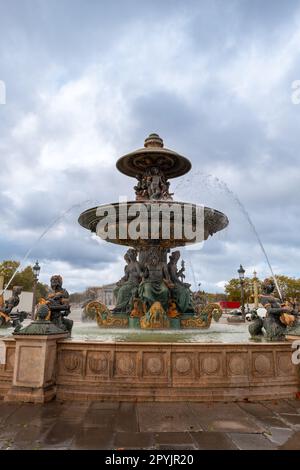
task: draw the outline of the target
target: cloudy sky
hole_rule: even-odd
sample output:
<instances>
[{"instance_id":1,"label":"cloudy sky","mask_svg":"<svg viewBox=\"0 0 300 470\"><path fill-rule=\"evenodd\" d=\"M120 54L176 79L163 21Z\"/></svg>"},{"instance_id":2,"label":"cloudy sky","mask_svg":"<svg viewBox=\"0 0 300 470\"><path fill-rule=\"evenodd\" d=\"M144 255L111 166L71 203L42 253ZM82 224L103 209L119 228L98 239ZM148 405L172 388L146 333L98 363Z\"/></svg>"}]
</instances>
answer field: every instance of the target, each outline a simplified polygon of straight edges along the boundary
<instances>
[{"instance_id":1,"label":"cloudy sky","mask_svg":"<svg viewBox=\"0 0 300 470\"><path fill-rule=\"evenodd\" d=\"M6 104L0 104L0 201L1 205L0 232L0 259L21 259L33 247L25 264L40 260L42 281L48 282L50 274L63 273L66 288L73 291L118 280L122 274L124 248L107 244L94 238L76 222L81 211L96 204L117 201L120 194L133 198L133 180L117 172L114 164L118 157L143 145L144 138L151 132L159 133L167 146L189 157L193 166L192 173L171 183L179 199L192 200L224 211L230 219L230 226L196 251L184 251L188 280L212 292L221 291L225 280L235 276L241 262L250 276L256 268L260 277L268 275L268 268L256 239L234 195L242 201L261 237L276 273L300 277L300 213L299 209L300 189L299 153L300 147L300 105L292 102L292 83L300 78L300 1L259 0L197 1L187 0L0 0L0 78L6 85ZM49 232L37 242L46 227L53 225Z\"/></svg>"}]
</instances>

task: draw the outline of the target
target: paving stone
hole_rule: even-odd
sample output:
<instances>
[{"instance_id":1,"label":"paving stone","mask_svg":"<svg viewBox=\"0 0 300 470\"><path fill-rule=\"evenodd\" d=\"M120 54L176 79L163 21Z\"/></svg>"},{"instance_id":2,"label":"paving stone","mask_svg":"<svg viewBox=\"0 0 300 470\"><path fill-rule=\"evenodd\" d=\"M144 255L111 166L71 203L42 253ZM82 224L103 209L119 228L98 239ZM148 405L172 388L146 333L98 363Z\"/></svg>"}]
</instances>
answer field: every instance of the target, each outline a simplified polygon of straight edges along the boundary
<instances>
[{"instance_id":1,"label":"paving stone","mask_svg":"<svg viewBox=\"0 0 300 470\"><path fill-rule=\"evenodd\" d=\"M83 427L91 428L92 427L100 428L106 430L115 430L115 426L117 418L118 410L96 409L97 410L89 409L84 418L83 423Z\"/></svg>"},{"instance_id":2,"label":"paving stone","mask_svg":"<svg viewBox=\"0 0 300 470\"><path fill-rule=\"evenodd\" d=\"M137 417L136 404L134 403L121 403L119 409L117 413L115 425L115 430L118 432L136 432L139 430Z\"/></svg>"},{"instance_id":3,"label":"paving stone","mask_svg":"<svg viewBox=\"0 0 300 470\"><path fill-rule=\"evenodd\" d=\"M10 415L11 415L20 408L20 405L19 404L1 403L0 404L0 424L3 424Z\"/></svg>"},{"instance_id":4,"label":"paving stone","mask_svg":"<svg viewBox=\"0 0 300 470\"><path fill-rule=\"evenodd\" d=\"M298 431L297 431L282 445L278 448L281 450L300 450L300 432Z\"/></svg>"},{"instance_id":5,"label":"paving stone","mask_svg":"<svg viewBox=\"0 0 300 470\"><path fill-rule=\"evenodd\" d=\"M299 414L295 414L281 413L281 418L289 424L293 426L300 426L300 416Z\"/></svg>"},{"instance_id":6,"label":"paving stone","mask_svg":"<svg viewBox=\"0 0 300 470\"><path fill-rule=\"evenodd\" d=\"M130 433L139 431L138 424L136 408L136 403L121 403L118 411L117 412L115 423L115 432L128 432Z\"/></svg>"},{"instance_id":7,"label":"paving stone","mask_svg":"<svg viewBox=\"0 0 300 470\"><path fill-rule=\"evenodd\" d=\"M3 440L11 440L15 437L22 427L22 425L14 424L16 425L1 425L0 430L0 439Z\"/></svg>"},{"instance_id":8,"label":"paving stone","mask_svg":"<svg viewBox=\"0 0 300 470\"><path fill-rule=\"evenodd\" d=\"M191 433L191 435L194 440L196 444L197 449L204 450L230 450L237 449L237 446L233 443L231 439L226 433L218 432L200 432L196 433Z\"/></svg>"},{"instance_id":9,"label":"paving stone","mask_svg":"<svg viewBox=\"0 0 300 470\"><path fill-rule=\"evenodd\" d=\"M275 413L293 413L295 412L293 406L286 400L274 400L272 401L265 401L264 404L267 407Z\"/></svg>"},{"instance_id":10,"label":"paving stone","mask_svg":"<svg viewBox=\"0 0 300 470\"><path fill-rule=\"evenodd\" d=\"M173 432L196 431L202 430L202 429L193 413L185 403L137 403L136 408L137 406L138 419L140 430L144 432Z\"/></svg>"},{"instance_id":11,"label":"paving stone","mask_svg":"<svg viewBox=\"0 0 300 470\"><path fill-rule=\"evenodd\" d=\"M48 425L38 426L29 425L29 426L22 427L20 431L16 435L13 441L15 447L20 448L24 448L24 446L31 449L38 449L43 441L44 437L49 431L52 425Z\"/></svg>"},{"instance_id":12,"label":"paving stone","mask_svg":"<svg viewBox=\"0 0 300 470\"><path fill-rule=\"evenodd\" d=\"M75 436L76 432L78 432L79 427L74 422L64 421L58 419L54 425L50 429L43 438L41 443L41 447L47 446L68 448L71 444Z\"/></svg>"},{"instance_id":13,"label":"paving stone","mask_svg":"<svg viewBox=\"0 0 300 470\"><path fill-rule=\"evenodd\" d=\"M85 428L80 430L76 433L75 437L71 446L72 449L84 449L88 450L109 449L113 449L114 433L109 431L104 431L103 429L95 428Z\"/></svg>"},{"instance_id":14,"label":"paving stone","mask_svg":"<svg viewBox=\"0 0 300 470\"><path fill-rule=\"evenodd\" d=\"M293 434L294 431L290 429L275 428L271 427L269 431L265 436L266 438L275 444L279 445L283 445Z\"/></svg>"},{"instance_id":15,"label":"paving stone","mask_svg":"<svg viewBox=\"0 0 300 470\"><path fill-rule=\"evenodd\" d=\"M275 416L272 410L265 406L261 403L242 402L237 405L244 411L252 415L257 418L264 417L273 417Z\"/></svg>"},{"instance_id":16,"label":"paving stone","mask_svg":"<svg viewBox=\"0 0 300 470\"><path fill-rule=\"evenodd\" d=\"M14 445L14 441L15 437L19 431L20 430L20 426L17 427L17 429L14 425L13 431L10 426L9 429L6 430L6 432L2 432L0 437L1 441L1 449L5 449L10 448Z\"/></svg>"},{"instance_id":17,"label":"paving stone","mask_svg":"<svg viewBox=\"0 0 300 470\"><path fill-rule=\"evenodd\" d=\"M238 449L243 450L274 450L278 447L274 443L270 442L264 435L258 434L234 433L230 433L229 436Z\"/></svg>"},{"instance_id":18,"label":"paving stone","mask_svg":"<svg viewBox=\"0 0 300 470\"><path fill-rule=\"evenodd\" d=\"M266 428L256 421L254 417L243 410L235 403L219 403L208 405L204 403L189 403L190 406L200 426L206 431L230 432L245 433L260 433L266 431Z\"/></svg>"},{"instance_id":19,"label":"paving stone","mask_svg":"<svg viewBox=\"0 0 300 470\"><path fill-rule=\"evenodd\" d=\"M283 428L290 429L290 426L278 417L267 417L269 416L265 417L257 418L261 423L264 427L270 429L271 427L278 428Z\"/></svg>"},{"instance_id":20,"label":"paving stone","mask_svg":"<svg viewBox=\"0 0 300 470\"><path fill-rule=\"evenodd\" d=\"M62 420L79 423L82 422L89 409L89 404L87 403L83 403L85 404L78 404L70 406L64 406L62 410L61 409L60 417Z\"/></svg>"},{"instance_id":21,"label":"paving stone","mask_svg":"<svg viewBox=\"0 0 300 470\"><path fill-rule=\"evenodd\" d=\"M295 400L289 399L291 400L287 400L288 404L292 406L299 414L300 412L300 400L294 399Z\"/></svg>"},{"instance_id":22,"label":"paving stone","mask_svg":"<svg viewBox=\"0 0 300 470\"><path fill-rule=\"evenodd\" d=\"M0 440L0 450L5 450L6 448L6 441L4 441Z\"/></svg>"},{"instance_id":23,"label":"paving stone","mask_svg":"<svg viewBox=\"0 0 300 470\"><path fill-rule=\"evenodd\" d=\"M98 401L96 402L92 402L90 405L90 410L102 409L105 410L118 410L120 406L120 402L102 402Z\"/></svg>"},{"instance_id":24,"label":"paving stone","mask_svg":"<svg viewBox=\"0 0 300 470\"><path fill-rule=\"evenodd\" d=\"M154 449L154 437L153 433L135 432L129 432L131 433L123 432L117 432L114 438L113 445L113 449Z\"/></svg>"},{"instance_id":25,"label":"paving stone","mask_svg":"<svg viewBox=\"0 0 300 470\"><path fill-rule=\"evenodd\" d=\"M6 424L8 425L13 424L18 424L22 425L26 424L30 424L35 417L39 415L41 409L40 405L29 404L25 404L20 406L19 406L15 411L6 418L5 423Z\"/></svg>"},{"instance_id":26,"label":"paving stone","mask_svg":"<svg viewBox=\"0 0 300 470\"><path fill-rule=\"evenodd\" d=\"M46 404L40 405L38 405L38 411L32 418L30 422L30 424L37 426L41 426L44 424L48 424L53 423L53 425L60 416L65 408L63 407L61 403L57 402L51 402Z\"/></svg>"},{"instance_id":27,"label":"paving stone","mask_svg":"<svg viewBox=\"0 0 300 470\"><path fill-rule=\"evenodd\" d=\"M187 445L194 445L194 441L190 433L188 432L162 432L160 433L156 433L154 434L155 442L157 445L173 445L180 446L183 448Z\"/></svg>"},{"instance_id":28,"label":"paving stone","mask_svg":"<svg viewBox=\"0 0 300 470\"><path fill-rule=\"evenodd\" d=\"M52 451L50 450L57 451L61 451L70 450L70 446L66 447L62 446L62 447L57 445L53 447L53 446L50 445L48 446L44 444L42 444L37 450L43 451L41 450L47 450ZM27 450L29 449L24 449Z\"/></svg>"},{"instance_id":29,"label":"paving stone","mask_svg":"<svg viewBox=\"0 0 300 470\"><path fill-rule=\"evenodd\" d=\"M196 450L195 446L193 445L187 445L184 447L183 447L179 445L157 445L156 448L156 450L176 450L180 451L191 450Z\"/></svg>"}]
</instances>

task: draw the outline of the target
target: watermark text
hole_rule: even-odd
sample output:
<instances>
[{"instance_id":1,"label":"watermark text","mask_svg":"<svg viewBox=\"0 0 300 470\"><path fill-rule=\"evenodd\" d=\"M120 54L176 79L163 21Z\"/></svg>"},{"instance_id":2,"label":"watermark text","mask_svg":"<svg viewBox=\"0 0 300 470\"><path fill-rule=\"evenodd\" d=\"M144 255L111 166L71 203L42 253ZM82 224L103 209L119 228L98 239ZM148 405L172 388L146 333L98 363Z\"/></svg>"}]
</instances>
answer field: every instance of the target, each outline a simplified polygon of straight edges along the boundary
<instances>
[{"instance_id":1,"label":"watermark text","mask_svg":"<svg viewBox=\"0 0 300 470\"><path fill-rule=\"evenodd\" d=\"M291 87L293 91L291 95L291 100L293 104L300 104L300 80L295 80L294 82L293 80Z\"/></svg>"},{"instance_id":2,"label":"watermark text","mask_svg":"<svg viewBox=\"0 0 300 470\"><path fill-rule=\"evenodd\" d=\"M2 80L0 80L0 105L2 105L6 104L6 86L4 81Z\"/></svg>"},{"instance_id":3,"label":"watermark text","mask_svg":"<svg viewBox=\"0 0 300 470\"><path fill-rule=\"evenodd\" d=\"M292 344L292 348L294 351L292 354L292 363L295 365L299 365L300 363L300 340L294 340Z\"/></svg>"}]
</instances>

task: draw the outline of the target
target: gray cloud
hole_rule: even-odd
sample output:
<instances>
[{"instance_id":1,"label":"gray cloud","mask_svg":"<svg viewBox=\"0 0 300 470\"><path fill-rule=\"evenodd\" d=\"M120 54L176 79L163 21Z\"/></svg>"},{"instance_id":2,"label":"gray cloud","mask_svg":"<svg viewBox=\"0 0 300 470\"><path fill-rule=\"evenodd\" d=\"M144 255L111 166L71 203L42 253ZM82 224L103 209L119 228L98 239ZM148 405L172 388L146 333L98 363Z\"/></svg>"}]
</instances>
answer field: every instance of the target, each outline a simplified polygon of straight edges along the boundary
<instances>
[{"instance_id":1,"label":"gray cloud","mask_svg":"<svg viewBox=\"0 0 300 470\"><path fill-rule=\"evenodd\" d=\"M118 200L119 195L133 196L134 181L117 172L114 165L118 157L140 146L148 133L157 131L164 139L165 145L187 156L193 163L192 174L171 183L178 199L195 201L224 211L231 221L228 229L208 241L201 250L182 253L187 260L188 279L212 290L220 290L223 281L233 276L241 261L250 272L255 267L261 275L267 275L267 267L252 231L232 195L211 174L226 182L245 205L265 245L276 272L299 276L300 250L298 235L300 229L299 206L300 191L299 150L300 107L291 103L291 82L300 78L299 55L300 8L297 1L282 2L160 1L91 1L86 4L83 0L23 1L0 2L0 78L7 84L7 104L0 106L0 203L2 207L0 257L21 259L45 228L57 217L75 204L83 204L68 213L34 248L28 262L41 259L45 281L54 269L64 270L66 283L73 290L95 283L110 282L122 275L122 247L97 243L77 222L78 214L90 205Z\"/></svg>"}]
</instances>

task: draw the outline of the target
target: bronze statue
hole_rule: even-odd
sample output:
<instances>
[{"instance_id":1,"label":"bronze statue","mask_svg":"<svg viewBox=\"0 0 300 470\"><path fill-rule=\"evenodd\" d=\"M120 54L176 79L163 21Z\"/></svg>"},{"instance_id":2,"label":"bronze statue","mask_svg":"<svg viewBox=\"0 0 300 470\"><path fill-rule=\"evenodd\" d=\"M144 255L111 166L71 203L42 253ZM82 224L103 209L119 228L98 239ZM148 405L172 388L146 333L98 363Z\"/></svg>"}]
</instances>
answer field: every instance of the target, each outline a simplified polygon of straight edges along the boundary
<instances>
[{"instance_id":1,"label":"bronze statue","mask_svg":"<svg viewBox=\"0 0 300 470\"><path fill-rule=\"evenodd\" d=\"M192 294L190 290L190 284L183 282L185 269L184 262L180 270L177 269L177 264L180 258L180 251L177 250L172 253L169 258L168 271L171 282L174 285L171 289L171 296L175 301L179 310L181 313L190 312L194 312L194 309L192 299Z\"/></svg>"},{"instance_id":2,"label":"bronze statue","mask_svg":"<svg viewBox=\"0 0 300 470\"><path fill-rule=\"evenodd\" d=\"M149 198L149 197L147 185L147 176L145 175L137 175L136 177L138 181L137 185L135 187L134 185L134 189L136 194L136 199L137 201L150 199Z\"/></svg>"},{"instance_id":3,"label":"bronze statue","mask_svg":"<svg viewBox=\"0 0 300 470\"><path fill-rule=\"evenodd\" d=\"M136 200L172 200L172 195L169 191L170 184L167 180L162 171L157 167L153 167L148 169L143 175L136 175L138 182L134 188L136 195Z\"/></svg>"},{"instance_id":4,"label":"bronze statue","mask_svg":"<svg viewBox=\"0 0 300 470\"><path fill-rule=\"evenodd\" d=\"M267 311L266 318L264 319L260 318L255 310L252 314L252 318L253 322L249 325L249 331L252 338L258 337L264 335L263 328L265 331L266 340L277 341L284 340L286 332L288 326L292 325L295 321L294 311L293 307L281 302L278 298L276 298L274 293L275 289L275 284L273 278L270 279L265 279L262 285L262 293L259 297L260 303L264 306Z\"/></svg>"},{"instance_id":5,"label":"bronze statue","mask_svg":"<svg viewBox=\"0 0 300 470\"><path fill-rule=\"evenodd\" d=\"M154 302L160 302L164 310L168 312L169 300L170 296L169 292L170 280L166 264L162 259L162 255L164 255L164 251L158 247L152 247L146 252L143 267L143 280L139 288L139 296L145 305L146 310L148 310Z\"/></svg>"},{"instance_id":6,"label":"bronze statue","mask_svg":"<svg viewBox=\"0 0 300 470\"><path fill-rule=\"evenodd\" d=\"M14 327L14 333L20 330L22 325L21 325L25 318L27 318L28 314L27 312L13 312L12 310L17 307L20 301L19 297L22 291L22 287L18 286L14 286L12 290L12 295L9 299L4 302L2 296L0 308L0 327L7 327L11 326Z\"/></svg>"},{"instance_id":7,"label":"bronze statue","mask_svg":"<svg viewBox=\"0 0 300 470\"><path fill-rule=\"evenodd\" d=\"M48 306L49 312L49 319L59 328L70 333L72 329L73 325L73 320L66 318L70 314L69 294L67 290L63 288L63 278L59 275L53 275L50 280L50 283L52 291L50 292L45 300L41 300L40 303L44 303Z\"/></svg>"},{"instance_id":8,"label":"bronze statue","mask_svg":"<svg viewBox=\"0 0 300 470\"><path fill-rule=\"evenodd\" d=\"M134 249L129 249L126 253L124 257L127 264L124 269L125 273L121 280L117 284L117 286L114 291L114 294L116 298L116 306L113 311L113 313L124 313L129 314L133 307L133 299L136 297L140 280L141 280L142 274L139 262L137 260L137 251Z\"/></svg>"}]
</instances>

